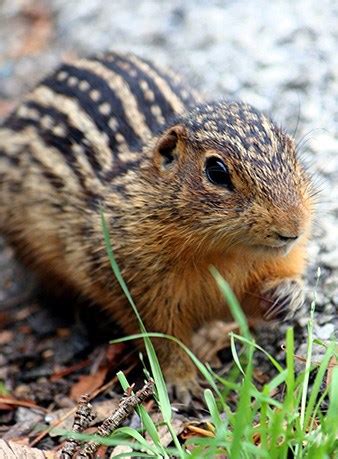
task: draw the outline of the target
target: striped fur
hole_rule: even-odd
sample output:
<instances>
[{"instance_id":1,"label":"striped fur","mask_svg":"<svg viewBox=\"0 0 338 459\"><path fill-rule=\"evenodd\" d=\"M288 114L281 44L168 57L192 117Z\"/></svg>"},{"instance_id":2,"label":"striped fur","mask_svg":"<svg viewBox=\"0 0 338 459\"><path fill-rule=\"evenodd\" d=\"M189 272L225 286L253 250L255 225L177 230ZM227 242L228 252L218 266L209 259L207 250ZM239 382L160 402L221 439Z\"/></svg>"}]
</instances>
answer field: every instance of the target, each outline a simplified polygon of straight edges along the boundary
<instances>
[{"instance_id":1,"label":"striped fur","mask_svg":"<svg viewBox=\"0 0 338 459\"><path fill-rule=\"evenodd\" d=\"M72 148L75 144L77 149L81 148L86 162L90 164L93 173L101 179L120 174L125 162L134 163L138 157L130 153L139 151L140 147L167 123L170 118L182 113L198 101L196 94L186 88L178 77L173 80L166 74L147 62L133 55L110 53L87 59L82 59L72 64L64 64L52 75L48 77L29 95L21 106L5 122L3 126L17 133L24 131L27 126L33 127L44 142L61 152L69 167L75 171L77 162Z\"/></svg>"},{"instance_id":2,"label":"striped fur","mask_svg":"<svg viewBox=\"0 0 338 459\"><path fill-rule=\"evenodd\" d=\"M106 53L63 65L33 90L0 129L0 229L16 248L18 255L58 291L71 289L102 308L106 308L127 333L138 332L137 325L130 315L127 303L111 272L103 242L100 209L105 213L117 262L148 329L174 335L189 346L193 331L211 319L225 318L229 312L209 270L210 264L214 265L227 280L250 315L262 316L266 305L270 316L290 302L291 308L300 304L300 277L305 265L305 249L312 212L311 182L298 159L292 139L267 117L246 104L234 102L201 103L200 96L186 86L178 75L170 69L159 69L151 62L130 54ZM159 354L170 382L190 385L196 373L186 355L166 343L159 343ZM216 157L228 171L232 186L227 189L208 180L205 166ZM299 238L293 247L280 241Z\"/></svg>"}]
</instances>

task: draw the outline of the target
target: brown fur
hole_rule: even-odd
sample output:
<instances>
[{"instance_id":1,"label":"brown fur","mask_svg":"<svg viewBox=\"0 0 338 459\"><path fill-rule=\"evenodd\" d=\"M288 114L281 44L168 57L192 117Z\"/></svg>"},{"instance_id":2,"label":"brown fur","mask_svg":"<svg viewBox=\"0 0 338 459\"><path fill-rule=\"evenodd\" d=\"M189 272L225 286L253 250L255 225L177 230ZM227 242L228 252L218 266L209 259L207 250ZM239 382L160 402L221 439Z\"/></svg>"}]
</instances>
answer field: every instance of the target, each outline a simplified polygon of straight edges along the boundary
<instances>
[{"instance_id":1,"label":"brown fur","mask_svg":"<svg viewBox=\"0 0 338 459\"><path fill-rule=\"evenodd\" d=\"M266 117L245 104L227 103L204 104L194 109L188 108L187 95L196 100L195 93L184 92L170 93L168 73L161 76L138 57L113 54L110 62L119 63L119 59L127 59L120 68L131 77L134 65L154 82L171 106L173 117L157 130L147 124L146 116L139 112L140 124L134 126L143 140L136 147L126 131L102 132L81 106L80 96L53 95L53 85L48 81L30 94L25 103L37 101L45 107L59 110L68 116L68 122L56 119L52 111L51 120L38 114L24 104L0 130L0 192L1 228L26 262L46 278L59 280L59 289L68 286L108 311L128 334L139 331L126 301L112 274L104 247L99 208L103 208L110 230L111 242L122 273L148 330L174 335L189 346L193 332L209 320L229 318L228 308L208 268L214 265L231 286L249 316L261 318L273 302L283 301L283 291L287 296L286 301L291 309L299 306L300 279L306 262L306 244L310 228L312 209L311 182L297 158L293 140ZM96 62L82 60L78 65L79 71L89 70L104 81L109 81L109 86L124 103L126 120L135 120L137 105L131 94L142 89L152 105L154 97L149 83L126 83ZM195 369L185 354L164 340L156 343L169 382L187 387L195 376ZM205 173L206 158L211 156L222 159L229 170L234 190L230 191L209 182ZM68 123L83 132L87 144L73 139L67 148L75 153L70 166L58 145L50 142L50 136L56 133L67 140ZM299 237L293 245L281 243L278 234ZM73 76L68 85L88 86L84 77ZM90 163L93 153L101 170L110 179L104 179ZM56 80L63 82L71 70L55 73ZM157 122L161 124L160 105L154 111ZM108 144L113 141L119 142L113 155ZM91 91L92 104L97 105L98 93ZM106 103L101 109L103 117L110 109ZM168 166L164 152L173 156ZM23 118L31 123L22 127L19 123ZM103 118L103 129L107 129L107 119Z\"/></svg>"}]
</instances>

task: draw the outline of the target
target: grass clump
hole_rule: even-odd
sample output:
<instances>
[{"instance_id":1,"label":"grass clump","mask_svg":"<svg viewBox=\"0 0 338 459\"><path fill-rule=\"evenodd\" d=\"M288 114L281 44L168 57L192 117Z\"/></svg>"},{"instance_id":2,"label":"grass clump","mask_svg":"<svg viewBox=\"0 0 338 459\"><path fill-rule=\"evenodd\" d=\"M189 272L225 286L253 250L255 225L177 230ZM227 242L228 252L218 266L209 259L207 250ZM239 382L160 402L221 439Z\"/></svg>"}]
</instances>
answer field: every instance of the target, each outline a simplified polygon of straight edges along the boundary
<instances>
[{"instance_id":1,"label":"grass clump","mask_svg":"<svg viewBox=\"0 0 338 459\"><path fill-rule=\"evenodd\" d=\"M113 271L139 322L140 334L124 338L119 342L143 337L150 366L150 374L155 382L156 393L155 397L165 425L172 436L172 446L169 448L162 445L158 429L142 405L138 410L143 427L151 441L146 441L141 432L129 427L118 428L109 438L104 439L104 443L109 445L128 444L133 449L132 453L121 454L117 457L180 458L221 458L242 459L257 458L286 459L291 457L296 459L307 458L311 459L338 458L338 366L331 363L337 361L338 343L333 341L327 344L321 343L326 349L320 364L312 365L313 327L313 316L315 300L312 304L308 327L308 342L305 369L298 375L295 371L295 344L293 327L287 330L285 344L286 365L282 364L256 344L250 333L246 319L235 296L228 285L215 268L211 267L211 272L228 303L233 316L240 328L240 334L231 333L231 347L235 369L228 378L220 377L195 357L192 352L175 338L158 333L147 333L141 318L116 263L110 241L108 228L103 214L101 214L104 237L108 255ZM187 352L211 387L204 392L205 406L214 429L208 437L193 437L181 444L173 426L173 413L162 372L151 339L155 337L174 340ZM255 352L263 352L275 368L276 376L259 390L254 383L254 356ZM236 409L231 406L229 393L237 394ZM124 375L119 374L119 380L125 390L129 385ZM243 351L239 357L236 349L238 342L242 347ZM328 407L325 412L322 408L324 398L328 400ZM310 394L309 385L311 372L314 376ZM92 437L83 434L79 438L87 440ZM277 398L273 395L277 393L284 393Z\"/></svg>"}]
</instances>

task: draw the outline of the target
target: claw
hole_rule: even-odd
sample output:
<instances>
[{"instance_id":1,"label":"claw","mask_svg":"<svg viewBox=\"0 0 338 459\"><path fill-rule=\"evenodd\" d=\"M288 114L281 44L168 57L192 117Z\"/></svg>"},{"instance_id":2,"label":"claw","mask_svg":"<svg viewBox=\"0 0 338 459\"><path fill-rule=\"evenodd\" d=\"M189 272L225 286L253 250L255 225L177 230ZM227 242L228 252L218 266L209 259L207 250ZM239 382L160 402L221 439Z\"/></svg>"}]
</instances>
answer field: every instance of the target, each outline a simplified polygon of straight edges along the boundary
<instances>
[{"instance_id":1,"label":"claw","mask_svg":"<svg viewBox=\"0 0 338 459\"><path fill-rule=\"evenodd\" d=\"M267 285L262 293L266 301L272 302L271 306L266 311L263 316L265 320L278 319L288 319L292 317L297 310L301 307L304 302L303 284L297 279L290 278L288 279L284 279L272 282Z\"/></svg>"},{"instance_id":2,"label":"claw","mask_svg":"<svg viewBox=\"0 0 338 459\"><path fill-rule=\"evenodd\" d=\"M263 316L264 320L270 320L274 318L279 319L285 318L285 311L288 311L289 302L289 298L288 297L284 297L282 298L277 298Z\"/></svg>"}]
</instances>

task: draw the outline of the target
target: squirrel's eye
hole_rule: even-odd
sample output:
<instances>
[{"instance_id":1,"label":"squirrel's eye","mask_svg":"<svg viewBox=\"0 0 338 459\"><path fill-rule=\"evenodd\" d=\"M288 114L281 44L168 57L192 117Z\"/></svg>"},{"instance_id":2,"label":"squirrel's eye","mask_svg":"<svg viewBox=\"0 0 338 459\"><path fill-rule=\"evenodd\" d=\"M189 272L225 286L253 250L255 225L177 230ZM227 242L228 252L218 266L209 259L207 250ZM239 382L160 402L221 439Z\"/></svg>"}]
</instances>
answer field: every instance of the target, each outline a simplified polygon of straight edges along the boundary
<instances>
[{"instance_id":1,"label":"squirrel's eye","mask_svg":"<svg viewBox=\"0 0 338 459\"><path fill-rule=\"evenodd\" d=\"M233 190L234 188L232 184L229 172L227 167L219 158L215 157L211 157L206 160L206 167L205 169L208 180L212 183L216 185L228 188L229 190Z\"/></svg>"}]
</instances>

